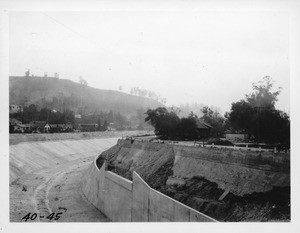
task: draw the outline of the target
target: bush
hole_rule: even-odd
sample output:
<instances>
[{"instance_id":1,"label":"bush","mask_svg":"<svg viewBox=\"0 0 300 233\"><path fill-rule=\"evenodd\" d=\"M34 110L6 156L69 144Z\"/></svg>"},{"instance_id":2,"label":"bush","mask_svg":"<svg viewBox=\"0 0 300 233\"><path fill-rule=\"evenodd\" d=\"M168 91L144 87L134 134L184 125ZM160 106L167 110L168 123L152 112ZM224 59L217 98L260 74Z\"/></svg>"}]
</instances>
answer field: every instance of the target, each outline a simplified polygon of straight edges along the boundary
<instances>
[{"instance_id":1,"label":"bush","mask_svg":"<svg viewBox=\"0 0 300 233\"><path fill-rule=\"evenodd\" d=\"M228 140L226 140L218 138L211 138L213 139L209 139L207 142L208 145L214 144L214 145L229 146L234 146L234 144Z\"/></svg>"}]
</instances>

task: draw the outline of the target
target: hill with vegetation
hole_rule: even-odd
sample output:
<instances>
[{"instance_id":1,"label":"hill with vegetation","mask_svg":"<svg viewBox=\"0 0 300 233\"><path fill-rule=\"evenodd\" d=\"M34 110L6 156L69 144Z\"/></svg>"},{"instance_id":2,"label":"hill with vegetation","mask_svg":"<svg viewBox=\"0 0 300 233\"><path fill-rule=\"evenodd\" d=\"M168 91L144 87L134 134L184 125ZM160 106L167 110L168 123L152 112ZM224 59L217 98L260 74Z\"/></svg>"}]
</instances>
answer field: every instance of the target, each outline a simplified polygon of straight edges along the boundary
<instances>
[{"instance_id":1,"label":"hill with vegetation","mask_svg":"<svg viewBox=\"0 0 300 233\"><path fill-rule=\"evenodd\" d=\"M62 112L67 109L71 110L76 113L85 115L87 114L113 111L128 116L135 113L140 109L155 108L163 105L157 101L151 99L138 96L135 96L117 91L97 89L89 86L68 80L48 77L24 76L10 76L9 81L9 103L12 104L27 106L33 104L40 108L47 108Z\"/></svg>"}]
</instances>

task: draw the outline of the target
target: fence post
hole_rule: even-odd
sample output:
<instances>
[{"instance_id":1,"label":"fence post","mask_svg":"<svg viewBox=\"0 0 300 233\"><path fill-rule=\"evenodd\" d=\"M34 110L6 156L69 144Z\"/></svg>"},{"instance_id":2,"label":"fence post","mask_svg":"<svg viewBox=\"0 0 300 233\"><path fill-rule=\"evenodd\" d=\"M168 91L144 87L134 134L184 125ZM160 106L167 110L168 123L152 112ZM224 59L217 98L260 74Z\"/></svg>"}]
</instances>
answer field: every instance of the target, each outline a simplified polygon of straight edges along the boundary
<instances>
[{"instance_id":1,"label":"fence post","mask_svg":"<svg viewBox=\"0 0 300 233\"><path fill-rule=\"evenodd\" d=\"M277 151L275 146L274 149L274 153L278 152Z\"/></svg>"}]
</instances>

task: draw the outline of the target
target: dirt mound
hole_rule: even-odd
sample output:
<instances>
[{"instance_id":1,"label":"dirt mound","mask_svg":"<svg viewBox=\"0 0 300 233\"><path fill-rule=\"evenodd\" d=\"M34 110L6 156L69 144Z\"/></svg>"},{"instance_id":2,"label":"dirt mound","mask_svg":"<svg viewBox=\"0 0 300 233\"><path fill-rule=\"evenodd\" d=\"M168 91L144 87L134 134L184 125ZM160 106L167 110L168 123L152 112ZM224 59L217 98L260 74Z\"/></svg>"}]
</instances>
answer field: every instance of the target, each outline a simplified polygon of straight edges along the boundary
<instances>
[{"instance_id":1,"label":"dirt mound","mask_svg":"<svg viewBox=\"0 0 300 233\"><path fill-rule=\"evenodd\" d=\"M132 178L132 171L136 171L151 187L201 212L221 221L290 221L290 183L289 154L277 155L267 152L262 153L193 147L125 140L119 140L117 145L101 154L99 161L107 160L108 169L128 179Z\"/></svg>"},{"instance_id":2,"label":"dirt mound","mask_svg":"<svg viewBox=\"0 0 300 233\"><path fill-rule=\"evenodd\" d=\"M195 177L185 180L185 185L164 185L157 190L199 211L220 221L270 221L268 220L286 221L290 221L290 187L274 187L271 191L260 193L254 193L242 196L237 196L229 192L221 201L220 197L227 192L219 188L217 184L209 181L202 177Z\"/></svg>"}]
</instances>

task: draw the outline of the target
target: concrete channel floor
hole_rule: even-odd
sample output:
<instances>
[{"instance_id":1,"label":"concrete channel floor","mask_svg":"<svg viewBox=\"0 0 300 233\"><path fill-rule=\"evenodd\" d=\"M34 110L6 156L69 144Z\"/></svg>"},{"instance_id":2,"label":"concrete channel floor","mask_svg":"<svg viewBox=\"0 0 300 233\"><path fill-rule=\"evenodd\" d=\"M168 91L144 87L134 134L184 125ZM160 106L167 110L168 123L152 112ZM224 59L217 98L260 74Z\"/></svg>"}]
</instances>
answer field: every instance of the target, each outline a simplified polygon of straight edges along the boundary
<instances>
[{"instance_id":1,"label":"concrete channel floor","mask_svg":"<svg viewBox=\"0 0 300 233\"><path fill-rule=\"evenodd\" d=\"M27 174L20 177L10 184L10 222L24 222L23 216L24 218L29 212L31 217L35 212L38 216L33 220L30 219L26 222L100 222L105 222L110 221L105 216L86 200L80 188L80 181L84 172L93 161L94 156L72 161L58 166L54 168L45 169ZM54 213L52 220L45 218L52 213ZM57 213L61 213L58 220L55 220Z\"/></svg>"},{"instance_id":2,"label":"concrete channel floor","mask_svg":"<svg viewBox=\"0 0 300 233\"><path fill-rule=\"evenodd\" d=\"M10 170L12 181L9 188L10 194L10 222L25 222L22 218L29 214L32 219L28 219L27 222L106 222L110 220L106 217L91 204L87 201L80 188L80 182L86 170L92 163L96 156L116 143L118 138L93 138L84 140L66 140L54 141L21 143L16 145L10 145ZM15 170L19 171L20 175L16 177ZM57 213L59 217L56 220Z\"/></svg>"}]
</instances>

